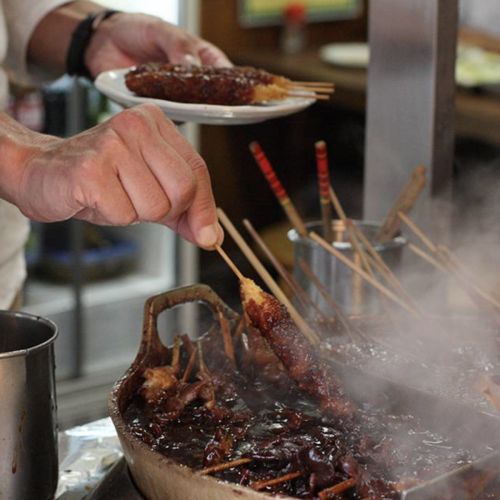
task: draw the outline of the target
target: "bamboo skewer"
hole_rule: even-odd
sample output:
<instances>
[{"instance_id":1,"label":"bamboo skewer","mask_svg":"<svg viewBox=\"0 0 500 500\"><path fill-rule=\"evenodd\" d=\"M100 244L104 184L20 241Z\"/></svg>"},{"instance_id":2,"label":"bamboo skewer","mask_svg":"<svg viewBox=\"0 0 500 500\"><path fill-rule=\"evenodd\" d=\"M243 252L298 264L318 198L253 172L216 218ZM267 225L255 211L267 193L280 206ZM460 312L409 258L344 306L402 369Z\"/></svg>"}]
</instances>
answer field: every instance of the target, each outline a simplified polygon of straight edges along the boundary
<instances>
[{"instance_id":1,"label":"bamboo skewer","mask_svg":"<svg viewBox=\"0 0 500 500\"><path fill-rule=\"evenodd\" d=\"M313 92L309 93L300 93L288 92L287 95L289 97L311 98L318 100L330 100L330 95L318 94Z\"/></svg>"},{"instance_id":2,"label":"bamboo skewer","mask_svg":"<svg viewBox=\"0 0 500 500\"><path fill-rule=\"evenodd\" d=\"M333 234L331 210L329 195L329 190L330 184L326 143L323 141L318 141L315 145L317 167L319 188L321 209L323 224L323 234L325 239L329 242L333 242Z\"/></svg>"},{"instance_id":3,"label":"bamboo skewer","mask_svg":"<svg viewBox=\"0 0 500 500\"><path fill-rule=\"evenodd\" d=\"M327 94L331 94L335 93L335 92L334 88L328 87L314 86L294 85L290 85L286 87L292 90L320 92Z\"/></svg>"},{"instance_id":4,"label":"bamboo skewer","mask_svg":"<svg viewBox=\"0 0 500 500\"><path fill-rule=\"evenodd\" d=\"M260 236L248 219L244 219L243 222L247 230L254 240L270 261L280 275L290 288L305 310L307 315L309 312L308 307L312 308L320 318L327 320L326 319L322 312L293 277L285 268L272 252Z\"/></svg>"},{"instance_id":5,"label":"bamboo skewer","mask_svg":"<svg viewBox=\"0 0 500 500\"><path fill-rule=\"evenodd\" d=\"M293 81L290 83L297 85L303 85L307 86L310 85L315 86L330 87L334 88L335 84L331 82L320 82L302 81Z\"/></svg>"},{"instance_id":6,"label":"bamboo skewer","mask_svg":"<svg viewBox=\"0 0 500 500\"><path fill-rule=\"evenodd\" d=\"M181 380L183 382L187 382L195 365L197 349L187 334L183 334L181 338L187 350L190 355L189 360Z\"/></svg>"},{"instance_id":7,"label":"bamboo skewer","mask_svg":"<svg viewBox=\"0 0 500 500\"><path fill-rule=\"evenodd\" d=\"M332 186L330 184L329 191L330 199L339 217L343 223L349 239L354 250L358 256L365 269L372 279L376 281L376 278L372 268L372 265L363 248L359 244L357 240L358 235L362 235L365 241L368 241L354 223L349 223L350 219L348 219L338 198ZM388 316L391 317L391 312L386 303L382 299L381 303Z\"/></svg>"},{"instance_id":8,"label":"bamboo skewer","mask_svg":"<svg viewBox=\"0 0 500 500\"><path fill-rule=\"evenodd\" d=\"M326 250L332 254L364 279L391 300L399 305L412 315L417 316L419 315L407 304L398 297L391 291L370 276L358 266L357 266L340 252L332 246L328 244L325 240L315 233L311 231L310 237L321 245Z\"/></svg>"},{"instance_id":9,"label":"bamboo skewer","mask_svg":"<svg viewBox=\"0 0 500 500\"><path fill-rule=\"evenodd\" d=\"M323 490L319 492L318 496L320 500L324 500L328 499L332 495L339 495L356 485L356 478L350 478L338 484Z\"/></svg>"},{"instance_id":10,"label":"bamboo skewer","mask_svg":"<svg viewBox=\"0 0 500 500\"><path fill-rule=\"evenodd\" d=\"M348 219L348 223L352 227L354 232L361 242L363 246L368 252L371 257L370 261L382 277L398 291L403 294L406 300L419 314L421 317L425 316L423 312L410 294L399 281L391 270L387 265L368 239L351 219Z\"/></svg>"},{"instance_id":11,"label":"bamboo skewer","mask_svg":"<svg viewBox=\"0 0 500 500\"><path fill-rule=\"evenodd\" d=\"M221 464L209 467L203 469L198 472L199 475L206 475L211 474L232 468L241 466L251 462L251 458L243 458Z\"/></svg>"},{"instance_id":12,"label":"bamboo skewer","mask_svg":"<svg viewBox=\"0 0 500 500\"><path fill-rule=\"evenodd\" d=\"M308 238L307 230L304 223L298 213L296 209L266 156L258 143L254 141L249 146L254 158L268 182L273 192L281 205L293 227L302 238Z\"/></svg>"},{"instance_id":13,"label":"bamboo skewer","mask_svg":"<svg viewBox=\"0 0 500 500\"><path fill-rule=\"evenodd\" d=\"M300 471L295 472L289 473L277 478L269 480L256 482L251 485L251 488L257 491L261 490L269 486L271 486L292 480L303 475Z\"/></svg>"},{"instance_id":14,"label":"bamboo skewer","mask_svg":"<svg viewBox=\"0 0 500 500\"><path fill-rule=\"evenodd\" d=\"M417 246L411 243L407 247L414 253L430 264L444 273L448 272L446 268L438 261L433 257Z\"/></svg>"},{"instance_id":15,"label":"bamboo skewer","mask_svg":"<svg viewBox=\"0 0 500 500\"><path fill-rule=\"evenodd\" d=\"M397 214L398 216L411 230L424 244L432 253L436 254L438 251L437 247L425 234L407 215L400 211Z\"/></svg>"},{"instance_id":16,"label":"bamboo skewer","mask_svg":"<svg viewBox=\"0 0 500 500\"><path fill-rule=\"evenodd\" d=\"M234 367L236 365L233 347L232 342L232 337L230 332L229 325L227 319L222 311L219 311L218 316L219 314L219 322L221 327L223 340L224 342L224 346L226 354L231 361Z\"/></svg>"},{"instance_id":17,"label":"bamboo skewer","mask_svg":"<svg viewBox=\"0 0 500 500\"><path fill-rule=\"evenodd\" d=\"M242 315L235 329L235 331L231 338L233 338L236 343L244 330L245 324L244 316Z\"/></svg>"},{"instance_id":18,"label":"bamboo skewer","mask_svg":"<svg viewBox=\"0 0 500 500\"><path fill-rule=\"evenodd\" d=\"M234 263L229 257L225 251L218 245L215 245L215 248L228 265L238 278L240 281L245 279L243 275L239 270Z\"/></svg>"},{"instance_id":19,"label":"bamboo skewer","mask_svg":"<svg viewBox=\"0 0 500 500\"><path fill-rule=\"evenodd\" d=\"M472 290L486 301L497 309L500 309L500 303L497 299L486 292L470 281L465 277L460 275L457 270L453 271L452 269L430 255L420 248L412 244L409 244L408 248L414 253L430 264L444 273L456 278L464 287L468 291Z\"/></svg>"},{"instance_id":20,"label":"bamboo skewer","mask_svg":"<svg viewBox=\"0 0 500 500\"><path fill-rule=\"evenodd\" d=\"M347 218L345 213L336 194L333 189L332 186L329 186L329 193L331 201L339 217L345 225L346 223Z\"/></svg>"},{"instance_id":21,"label":"bamboo skewer","mask_svg":"<svg viewBox=\"0 0 500 500\"><path fill-rule=\"evenodd\" d=\"M395 236L400 226L400 220L398 217L398 212L407 213L410 211L426 184L426 173L427 169L423 166L418 166L412 174L410 179L401 192L392 207L387 217L375 236L374 240L377 242L388 242Z\"/></svg>"},{"instance_id":22,"label":"bamboo skewer","mask_svg":"<svg viewBox=\"0 0 500 500\"><path fill-rule=\"evenodd\" d=\"M292 318L302 333L315 345L319 343L319 338L315 332L311 329L305 321L299 314L292 304L249 246L231 222L221 208L217 209L220 222L230 234L240 249L257 272L275 296L287 309Z\"/></svg>"},{"instance_id":23,"label":"bamboo skewer","mask_svg":"<svg viewBox=\"0 0 500 500\"><path fill-rule=\"evenodd\" d=\"M459 268L453 264L453 257L450 258L450 251L443 245L435 245L413 221L403 213L398 212L398 215L405 223L420 239L433 254L440 265L439 269L444 268L444 271L454 277L461 284L478 307L482 306L481 302L477 299L487 302L486 305L495 322L500 322L500 317L497 315L500 308L500 302L483 290L461 273ZM423 256L423 250L419 250L411 249L417 254L433 265L432 259ZM490 309L492 305L495 310Z\"/></svg>"}]
</instances>

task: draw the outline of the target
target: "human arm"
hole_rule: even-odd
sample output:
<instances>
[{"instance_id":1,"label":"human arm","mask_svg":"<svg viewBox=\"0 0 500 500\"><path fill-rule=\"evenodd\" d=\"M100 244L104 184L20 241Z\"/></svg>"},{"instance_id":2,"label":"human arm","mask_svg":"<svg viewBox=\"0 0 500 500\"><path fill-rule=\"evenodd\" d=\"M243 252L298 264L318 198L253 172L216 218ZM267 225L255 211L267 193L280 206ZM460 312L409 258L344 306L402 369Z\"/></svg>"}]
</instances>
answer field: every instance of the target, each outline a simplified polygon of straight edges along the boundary
<instances>
[{"instance_id":1,"label":"human arm","mask_svg":"<svg viewBox=\"0 0 500 500\"><path fill-rule=\"evenodd\" d=\"M190 241L208 249L222 240L222 231L218 225L209 176L205 163L158 108L150 105L143 105L121 113L104 123L68 139L62 139L30 131L0 112L0 150L2 154L0 165L0 197L14 204L31 219L47 222L59 221L74 217L99 224L126 225L138 222L157 222L173 229Z\"/></svg>"},{"instance_id":2,"label":"human arm","mask_svg":"<svg viewBox=\"0 0 500 500\"><path fill-rule=\"evenodd\" d=\"M219 66L227 66L232 65L222 51L208 42L156 17L143 14L118 13L100 23L90 42L85 54L85 63L94 77L103 71L153 61L166 61L175 63L194 64L198 63ZM28 59L35 64L56 70L63 71L72 33L77 26L89 13L102 11L104 7L89 1L79 0L64 5L47 14L37 25L31 37L28 49Z\"/></svg>"}]
</instances>

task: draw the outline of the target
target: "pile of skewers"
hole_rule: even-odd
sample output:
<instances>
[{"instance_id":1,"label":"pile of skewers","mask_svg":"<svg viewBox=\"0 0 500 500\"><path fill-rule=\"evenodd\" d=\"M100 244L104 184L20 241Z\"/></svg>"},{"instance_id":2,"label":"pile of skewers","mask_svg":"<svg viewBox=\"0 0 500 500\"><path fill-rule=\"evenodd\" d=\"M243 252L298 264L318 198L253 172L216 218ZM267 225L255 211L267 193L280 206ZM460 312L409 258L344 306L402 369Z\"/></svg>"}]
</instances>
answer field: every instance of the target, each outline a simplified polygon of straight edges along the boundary
<instances>
[{"instance_id":1,"label":"pile of skewers","mask_svg":"<svg viewBox=\"0 0 500 500\"><path fill-rule=\"evenodd\" d=\"M476 306L487 313L495 325L500 325L500 300L482 287L473 273L465 267L446 245L434 243L408 215L426 184L426 168L422 166L417 167L404 187L372 241L369 240L353 220L348 218L330 182L326 145L320 140L316 146L320 206L322 215L322 235L309 231L261 147L257 142L250 143L250 150L291 224L301 238L312 240L338 260L347 266L380 294L382 307L390 317L394 314L387 304L394 304L407 313L420 319L429 317L374 248L375 244L389 242L395 237L404 223L428 250L410 242L408 247L413 253L451 278L467 292ZM303 289L279 261L249 221L245 219L243 223L256 244L268 259L293 294L297 306L306 317L314 313L319 319L326 319ZM219 209L220 220L262 279L276 296L291 310L291 314L297 317L298 313L290 308L290 302L271 277L223 211ZM332 221L332 206L340 220L356 258L351 260L331 244L337 238ZM332 308L333 314L339 316L340 307L322 285L318 276L314 275L308 263L303 260L297 263ZM300 326L302 320L295 318Z\"/></svg>"},{"instance_id":2,"label":"pile of skewers","mask_svg":"<svg viewBox=\"0 0 500 500\"><path fill-rule=\"evenodd\" d=\"M321 235L308 229L259 144L255 142L250 145L250 149L290 222L301 237L310 239L349 268L379 294L380 302L389 324L398 327L402 312L422 325L422 331L444 332L443 325L427 312L395 275L374 247L375 243L390 241L398 232L403 224L423 243L424 248L413 243L408 244L409 250L452 280L468 294L489 325L500 326L500 299L479 284L476 275L466 268L446 245L434 243L411 218L408 214L426 184L426 169L422 166L416 168L372 241L367 238L353 220L347 217L329 180L328 162L325 143L321 141L316 144L316 151L323 230ZM286 295L224 212L219 208L218 212L221 223L275 297L285 306L299 329L313 345L318 345L323 337L334 331L348 334L354 343L367 347L376 346L421 362L410 349L397 346L392 341L360 328L357 322L346 314L307 262L302 259L296 263L307 277L331 310L331 314L325 314L276 257L248 219L242 222L257 246L267 258L293 295L292 300ZM355 259L350 259L331 244L336 238L332 221L332 207L335 209L354 252ZM500 399L487 396L492 392L490 380L487 385L482 384L479 390L495 404ZM222 249L218 248L226 261L237 274L241 281L244 277L234 267ZM442 335L441 342L445 343L446 335Z\"/></svg>"}]
</instances>

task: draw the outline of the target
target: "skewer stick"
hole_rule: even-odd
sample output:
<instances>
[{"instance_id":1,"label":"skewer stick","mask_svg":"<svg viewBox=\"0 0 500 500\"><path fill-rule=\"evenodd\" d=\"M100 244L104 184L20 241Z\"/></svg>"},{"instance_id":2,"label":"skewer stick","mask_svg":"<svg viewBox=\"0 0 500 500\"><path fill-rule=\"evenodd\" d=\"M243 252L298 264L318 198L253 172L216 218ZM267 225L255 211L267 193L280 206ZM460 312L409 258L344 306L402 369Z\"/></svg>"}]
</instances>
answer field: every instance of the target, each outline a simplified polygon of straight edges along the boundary
<instances>
[{"instance_id":1,"label":"skewer stick","mask_svg":"<svg viewBox=\"0 0 500 500\"><path fill-rule=\"evenodd\" d=\"M234 352L232 343L232 339L227 319L222 311L219 311L218 316L219 314L219 322L221 327L224 345L224 347L226 354L234 366L236 365L235 360Z\"/></svg>"},{"instance_id":2,"label":"skewer stick","mask_svg":"<svg viewBox=\"0 0 500 500\"><path fill-rule=\"evenodd\" d=\"M398 216L411 230L424 244L432 253L436 253L438 250L436 246L425 234L407 215L400 211L396 213Z\"/></svg>"},{"instance_id":3,"label":"skewer stick","mask_svg":"<svg viewBox=\"0 0 500 500\"><path fill-rule=\"evenodd\" d=\"M336 485L323 490L319 492L318 496L320 500L324 500L328 499L332 495L339 495L356 485L356 479L350 478Z\"/></svg>"},{"instance_id":4,"label":"skewer stick","mask_svg":"<svg viewBox=\"0 0 500 500\"><path fill-rule=\"evenodd\" d=\"M180 358L181 338L177 333L174 338L174 344L172 352L172 356L171 365L173 367L178 367Z\"/></svg>"},{"instance_id":5,"label":"skewer stick","mask_svg":"<svg viewBox=\"0 0 500 500\"><path fill-rule=\"evenodd\" d=\"M244 280L244 276L243 275L236 266L227 254L219 245L215 245L215 248L228 265L238 278L240 281Z\"/></svg>"},{"instance_id":6,"label":"skewer stick","mask_svg":"<svg viewBox=\"0 0 500 500\"><path fill-rule=\"evenodd\" d=\"M326 143L323 141L319 141L315 143L316 158L318 178L320 198L321 209L323 225L323 233L324 237L328 242L332 242L333 238L333 234L331 210L329 191L330 183Z\"/></svg>"},{"instance_id":7,"label":"skewer stick","mask_svg":"<svg viewBox=\"0 0 500 500\"><path fill-rule=\"evenodd\" d=\"M346 226L346 219L347 219L346 215L338 198L331 185L329 188L329 193L331 201L339 217L344 223Z\"/></svg>"},{"instance_id":8,"label":"skewer stick","mask_svg":"<svg viewBox=\"0 0 500 500\"><path fill-rule=\"evenodd\" d=\"M398 297L391 291L374 279L340 252L332 246L328 244L325 240L315 233L311 231L310 237L322 246L326 250L336 257L341 261L387 297L399 305L412 315L417 316L419 315L407 304Z\"/></svg>"},{"instance_id":9,"label":"skewer stick","mask_svg":"<svg viewBox=\"0 0 500 500\"><path fill-rule=\"evenodd\" d=\"M385 280L393 286L397 290L405 296L405 298L419 313L423 317L424 315L415 301L410 294L397 278L392 271L387 265L368 239L351 219L349 219L350 224L363 246L368 252L372 258L371 262L379 273L383 276Z\"/></svg>"},{"instance_id":10,"label":"skewer stick","mask_svg":"<svg viewBox=\"0 0 500 500\"><path fill-rule=\"evenodd\" d=\"M306 312L308 314L308 306L312 308L320 318L326 319L321 311L297 282L293 277L285 268L262 239L251 223L248 219L244 219L243 224L256 243L273 265L276 270L291 289Z\"/></svg>"},{"instance_id":11,"label":"skewer stick","mask_svg":"<svg viewBox=\"0 0 500 500\"><path fill-rule=\"evenodd\" d=\"M311 98L318 100L330 100L330 95L319 94L312 92L307 94L303 93L299 93L289 92L286 95L289 97Z\"/></svg>"},{"instance_id":12,"label":"skewer stick","mask_svg":"<svg viewBox=\"0 0 500 500\"><path fill-rule=\"evenodd\" d=\"M469 282L476 292L486 300L498 308L500 308L500 302L490 293L485 290L476 283L474 281L475 275L463 265L451 251L448 247L443 244L438 244L438 251L441 256L442 255L443 259L447 260L450 266L454 268L461 276L461 278Z\"/></svg>"},{"instance_id":13,"label":"skewer stick","mask_svg":"<svg viewBox=\"0 0 500 500\"><path fill-rule=\"evenodd\" d=\"M291 82L292 84L303 85L321 86L328 87L334 87L335 85L334 83L330 82L320 82L300 81L293 81Z\"/></svg>"},{"instance_id":14,"label":"skewer stick","mask_svg":"<svg viewBox=\"0 0 500 500\"><path fill-rule=\"evenodd\" d=\"M291 85L286 87L291 90L305 91L309 91L320 92L327 94L332 94L336 91L333 88L317 86L311 86L295 85Z\"/></svg>"},{"instance_id":15,"label":"skewer stick","mask_svg":"<svg viewBox=\"0 0 500 500\"><path fill-rule=\"evenodd\" d=\"M292 480L302 475L303 474L299 471L293 472L274 479L264 481L260 481L252 484L251 488L258 491L263 489L269 486L271 486Z\"/></svg>"},{"instance_id":16,"label":"skewer stick","mask_svg":"<svg viewBox=\"0 0 500 500\"><path fill-rule=\"evenodd\" d=\"M408 248L414 253L430 264L444 273L448 273L448 271L442 264L429 254L419 247L409 242Z\"/></svg>"},{"instance_id":17,"label":"skewer stick","mask_svg":"<svg viewBox=\"0 0 500 500\"><path fill-rule=\"evenodd\" d=\"M221 464L209 467L203 469L198 472L199 475L206 475L211 474L232 468L241 466L251 462L251 458L243 458Z\"/></svg>"},{"instance_id":18,"label":"skewer stick","mask_svg":"<svg viewBox=\"0 0 500 500\"><path fill-rule=\"evenodd\" d=\"M276 174L276 173L264 153L258 142L255 141L250 144L249 148L266 179L292 225L300 236L303 238L308 238L307 230L305 225Z\"/></svg>"},{"instance_id":19,"label":"skewer stick","mask_svg":"<svg viewBox=\"0 0 500 500\"><path fill-rule=\"evenodd\" d=\"M497 309L500 309L500 303L492 296L470 281L467 277L460 273L460 269L453 265L453 261L449 258L449 254L442 248L447 248L442 245L436 246L411 219L401 212L398 212L398 215L405 223L421 240L435 256L446 271L458 280L469 294L475 303L480 306L477 300L477 295L489 304L489 306L493 306ZM496 312L490 310L496 322L500 321Z\"/></svg>"},{"instance_id":20,"label":"skewer stick","mask_svg":"<svg viewBox=\"0 0 500 500\"><path fill-rule=\"evenodd\" d=\"M197 349L187 334L183 334L181 338L184 345L185 345L186 349L190 355L190 357L182 378L181 381L183 382L187 382L195 365Z\"/></svg>"},{"instance_id":21,"label":"skewer stick","mask_svg":"<svg viewBox=\"0 0 500 500\"><path fill-rule=\"evenodd\" d=\"M220 222L230 234L240 249L257 272L275 296L288 310L292 318L300 330L314 346L319 343L319 338L316 333L312 330L300 315L275 281L243 238L221 208L217 209Z\"/></svg>"},{"instance_id":22,"label":"skewer stick","mask_svg":"<svg viewBox=\"0 0 500 500\"><path fill-rule=\"evenodd\" d=\"M200 372L208 373L209 371L205 363L203 358L202 341L200 338L197 342L197 347L199 368Z\"/></svg>"},{"instance_id":23,"label":"skewer stick","mask_svg":"<svg viewBox=\"0 0 500 500\"><path fill-rule=\"evenodd\" d=\"M236 327L233 335L232 336L236 343L243 332L245 325L244 316L242 315Z\"/></svg>"},{"instance_id":24,"label":"skewer stick","mask_svg":"<svg viewBox=\"0 0 500 500\"><path fill-rule=\"evenodd\" d=\"M401 221L398 217L398 212L409 213L426 184L426 167L419 165L412 174L410 179L398 196L384 222L377 232L374 239L377 242L388 242L395 236L400 227Z\"/></svg>"},{"instance_id":25,"label":"skewer stick","mask_svg":"<svg viewBox=\"0 0 500 500\"><path fill-rule=\"evenodd\" d=\"M436 259L418 247L412 244L409 244L408 248L414 253L430 264L444 273L456 278L463 286L467 292L473 291L473 293L477 294L491 305L500 310L500 302L494 297L489 294L460 274L457 269L451 268L449 264L447 265L442 261ZM438 252L438 255L443 255Z\"/></svg>"},{"instance_id":26,"label":"skewer stick","mask_svg":"<svg viewBox=\"0 0 500 500\"><path fill-rule=\"evenodd\" d=\"M181 381L185 383L189 378L194 367L194 365L196 360L196 356L197 350L195 346L195 349L191 352L188 363L185 370L183 375Z\"/></svg>"}]
</instances>

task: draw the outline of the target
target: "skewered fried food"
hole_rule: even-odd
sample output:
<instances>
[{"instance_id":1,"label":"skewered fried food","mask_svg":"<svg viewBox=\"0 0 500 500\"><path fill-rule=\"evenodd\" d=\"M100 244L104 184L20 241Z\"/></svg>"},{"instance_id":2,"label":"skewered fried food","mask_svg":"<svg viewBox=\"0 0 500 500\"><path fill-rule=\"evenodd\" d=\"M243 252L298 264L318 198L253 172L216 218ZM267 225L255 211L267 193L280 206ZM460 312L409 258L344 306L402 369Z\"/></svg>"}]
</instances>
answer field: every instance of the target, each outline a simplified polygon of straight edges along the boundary
<instances>
[{"instance_id":1,"label":"skewered fried food","mask_svg":"<svg viewBox=\"0 0 500 500\"><path fill-rule=\"evenodd\" d=\"M269 343L273 351L288 370L290 377L304 390L311 396L317 400L322 411L331 416L347 419L353 419L356 409L354 404L344 392L337 376L319 360L311 345L298 329L284 306L277 301L274 297L266 293L251 280L247 279L241 281L241 295L243 304L253 326L257 328Z\"/></svg>"},{"instance_id":2,"label":"skewered fried food","mask_svg":"<svg viewBox=\"0 0 500 500\"><path fill-rule=\"evenodd\" d=\"M140 96L186 103L201 103L219 105L245 105L261 103L268 100L284 99L289 97L289 89L287 85L287 79L272 75L264 71L251 68L216 68L209 66L186 66L157 63L142 64L125 75L125 82L128 89Z\"/></svg>"}]
</instances>

